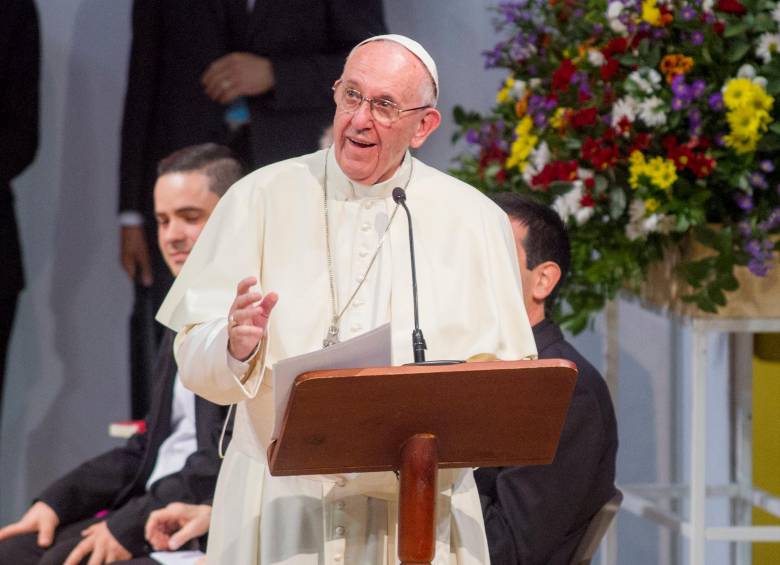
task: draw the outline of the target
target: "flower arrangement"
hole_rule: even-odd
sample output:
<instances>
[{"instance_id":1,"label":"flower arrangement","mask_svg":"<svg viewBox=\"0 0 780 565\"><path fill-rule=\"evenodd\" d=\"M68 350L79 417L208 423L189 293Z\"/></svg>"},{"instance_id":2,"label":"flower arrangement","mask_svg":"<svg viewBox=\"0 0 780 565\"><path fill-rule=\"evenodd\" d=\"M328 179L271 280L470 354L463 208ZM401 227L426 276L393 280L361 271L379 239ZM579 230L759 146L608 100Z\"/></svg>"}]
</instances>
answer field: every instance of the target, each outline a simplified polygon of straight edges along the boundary
<instances>
[{"instance_id":1,"label":"flower arrangement","mask_svg":"<svg viewBox=\"0 0 780 565\"><path fill-rule=\"evenodd\" d=\"M693 290L683 299L710 313L727 302L726 292L736 290L735 266L746 265L755 276L765 276L776 262L776 235L780 230L780 163L774 163L780 143L777 96L780 92L780 4L774 0L521 0L496 6L496 28L502 40L484 55L487 68L505 68L509 73L498 91L495 106L485 116L456 107L454 116L459 128L453 140L465 137L469 147L452 173L487 192L509 190L531 194L554 207L568 224L572 245L572 268L561 294L567 306L557 314L569 330L578 332L622 287L639 288L651 263L662 258L665 249L691 236L713 250L712 256L680 263L678 274Z\"/></svg>"}]
</instances>

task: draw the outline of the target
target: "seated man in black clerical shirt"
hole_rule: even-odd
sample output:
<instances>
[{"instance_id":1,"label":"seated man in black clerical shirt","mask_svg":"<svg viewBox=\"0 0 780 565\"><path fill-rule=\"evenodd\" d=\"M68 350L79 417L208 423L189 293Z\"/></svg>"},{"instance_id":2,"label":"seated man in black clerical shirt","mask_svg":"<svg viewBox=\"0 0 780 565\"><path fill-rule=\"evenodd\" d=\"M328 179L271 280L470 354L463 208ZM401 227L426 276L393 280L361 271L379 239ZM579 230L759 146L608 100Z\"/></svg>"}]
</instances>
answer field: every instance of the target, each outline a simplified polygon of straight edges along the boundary
<instances>
[{"instance_id":1,"label":"seated man in black clerical shirt","mask_svg":"<svg viewBox=\"0 0 780 565\"><path fill-rule=\"evenodd\" d=\"M607 386L597 370L567 342L558 326L546 317L569 267L570 247L564 224L552 209L515 193L500 193L493 198L509 216L516 244L525 304L540 358L562 358L574 362L579 370L576 386L553 464L545 466L482 468L474 472L480 495L492 565L568 565L593 516L614 494L615 459L618 444L615 414Z\"/></svg>"},{"instance_id":2,"label":"seated man in black clerical shirt","mask_svg":"<svg viewBox=\"0 0 780 565\"><path fill-rule=\"evenodd\" d=\"M90 459L48 487L18 522L0 529L0 563L17 565L36 564L105 564L137 558L132 563L156 563L146 557L150 549L145 541L144 528L149 514L175 500L197 504L211 502L220 464L217 447L226 409L197 397L181 385L173 355L173 332L167 331L159 351L154 377L154 394L145 432L135 434L124 446ZM182 148L160 162L154 196L159 248L174 277L178 274L212 211L227 188L242 176L242 167L227 148L212 143Z\"/></svg>"}]
</instances>

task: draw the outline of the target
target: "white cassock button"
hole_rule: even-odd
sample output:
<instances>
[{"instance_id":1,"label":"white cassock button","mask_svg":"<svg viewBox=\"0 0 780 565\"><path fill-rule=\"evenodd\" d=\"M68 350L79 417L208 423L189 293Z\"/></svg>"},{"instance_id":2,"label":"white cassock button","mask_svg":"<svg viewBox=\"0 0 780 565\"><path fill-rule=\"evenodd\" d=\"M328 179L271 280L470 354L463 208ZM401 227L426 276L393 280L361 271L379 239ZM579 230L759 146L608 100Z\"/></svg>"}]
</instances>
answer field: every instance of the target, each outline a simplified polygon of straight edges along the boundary
<instances>
[{"instance_id":1,"label":"white cassock button","mask_svg":"<svg viewBox=\"0 0 780 565\"><path fill-rule=\"evenodd\" d=\"M341 536L343 536L344 535L346 530L345 529L343 526L337 526L335 529L335 531L336 535Z\"/></svg>"},{"instance_id":2,"label":"white cassock button","mask_svg":"<svg viewBox=\"0 0 780 565\"><path fill-rule=\"evenodd\" d=\"M337 501L336 507L338 510L342 510L344 509L346 505L344 501L339 501L338 503Z\"/></svg>"},{"instance_id":3,"label":"white cassock button","mask_svg":"<svg viewBox=\"0 0 780 565\"><path fill-rule=\"evenodd\" d=\"M358 253L359 257L363 258L367 257L368 253L369 253L368 250L364 249L360 249Z\"/></svg>"},{"instance_id":4,"label":"white cassock button","mask_svg":"<svg viewBox=\"0 0 780 565\"><path fill-rule=\"evenodd\" d=\"M339 553L335 554L334 555L334 560L337 561L341 561L343 557L343 555Z\"/></svg>"},{"instance_id":5,"label":"white cassock button","mask_svg":"<svg viewBox=\"0 0 780 565\"><path fill-rule=\"evenodd\" d=\"M346 480L344 479L338 479L335 484L339 487L344 487L346 484Z\"/></svg>"},{"instance_id":6,"label":"white cassock button","mask_svg":"<svg viewBox=\"0 0 780 565\"><path fill-rule=\"evenodd\" d=\"M360 299L355 299L353 302L353 306L356 307L360 307L365 304L363 303L365 302Z\"/></svg>"},{"instance_id":7,"label":"white cassock button","mask_svg":"<svg viewBox=\"0 0 780 565\"><path fill-rule=\"evenodd\" d=\"M370 230L371 228L371 224L368 222L364 222L361 226L361 230L364 232L366 232Z\"/></svg>"},{"instance_id":8,"label":"white cassock button","mask_svg":"<svg viewBox=\"0 0 780 565\"><path fill-rule=\"evenodd\" d=\"M373 207L374 203L374 201L372 200L368 200L363 203L363 207L366 209L370 209Z\"/></svg>"},{"instance_id":9,"label":"white cassock button","mask_svg":"<svg viewBox=\"0 0 780 565\"><path fill-rule=\"evenodd\" d=\"M351 331L353 332L357 332L361 330L362 329L362 325L358 323L356 323L351 326Z\"/></svg>"}]
</instances>

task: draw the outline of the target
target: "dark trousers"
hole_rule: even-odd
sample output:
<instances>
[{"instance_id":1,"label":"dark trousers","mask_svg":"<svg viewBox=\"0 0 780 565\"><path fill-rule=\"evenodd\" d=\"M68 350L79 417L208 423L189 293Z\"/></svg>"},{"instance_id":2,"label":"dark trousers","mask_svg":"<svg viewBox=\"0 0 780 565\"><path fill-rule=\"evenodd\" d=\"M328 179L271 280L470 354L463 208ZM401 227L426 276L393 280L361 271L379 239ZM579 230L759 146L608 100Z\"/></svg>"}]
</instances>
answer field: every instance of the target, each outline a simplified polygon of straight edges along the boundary
<instances>
[{"instance_id":1,"label":"dark trousers","mask_svg":"<svg viewBox=\"0 0 780 565\"><path fill-rule=\"evenodd\" d=\"M54 542L49 548L40 548L37 543L37 533L20 535L0 541L0 563L4 565L61 565L76 546L82 540L81 531L91 525L101 520L103 518L90 518L61 527L56 530ZM82 560L82 565L86 565L88 558Z\"/></svg>"},{"instance_id":2,"label":"dark trousers","mask_svg":"<svg viewBox=\"0 0 780 565\"><path fill-rule=\"evenodd\" d=\"M8 348L18 300L19 292L10 292L8 293L0 293L4 295L0 301L0 414L2 413L3 391L4 391Z\"/></svg>"}]
</instances>

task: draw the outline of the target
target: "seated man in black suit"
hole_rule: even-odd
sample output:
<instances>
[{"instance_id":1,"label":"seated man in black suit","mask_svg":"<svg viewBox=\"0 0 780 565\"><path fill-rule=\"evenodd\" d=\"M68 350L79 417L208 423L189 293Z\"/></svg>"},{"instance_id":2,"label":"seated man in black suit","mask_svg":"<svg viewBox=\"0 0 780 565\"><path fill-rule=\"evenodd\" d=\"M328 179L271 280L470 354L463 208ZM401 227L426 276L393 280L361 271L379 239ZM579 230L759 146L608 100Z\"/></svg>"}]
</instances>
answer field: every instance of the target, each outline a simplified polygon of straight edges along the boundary
<instances>
[{"instance_id":1,"label":"seated man in black suit","mask_svg":"<svg viewBox=\"0 0 780 565\"><path fill-rule=\"evenodd\" d=\"M82 562L97 565L147 556L149 549L144 540L144 525L151 512L173 501L199 503L211 501L220 463L217 447L226 409L197 397L183 386L177 375L172 346L173 332L167 332L157 360L153 401L146 422L148 431L132 436L125 446L100 455L84 463L48 487L19 521L0 530L0 563L19 565L44 563L74 565ZM241 166L227 148L212 143L183 148L160 162L154 195L159 247L172 274L177 275L215 206L228 187L242 176ZM108 512L102 516L95 515L103 510Z\"/></svg>"},{"instance_id":2,"label":"seated man in black suit","mask_svg":"<svg viewBox=\"0 0 780 565\"><path fill-rule=\"evenodd\" d=\"M525 304L540 358L563 358L574 362L580 371L554 462L547 466L480 468L475 474L483 510L492 565L568 565L592 517L614 494L615 461L618 441L614 410L606 384L596 369L569 344L556 324L544 316L554 302L559 286L564 279L570 263L569 239L562 221L552 209L514 193L502 193L494 196L494 200L509 216L516 243Z\"/></svg>"}]
</instances>

